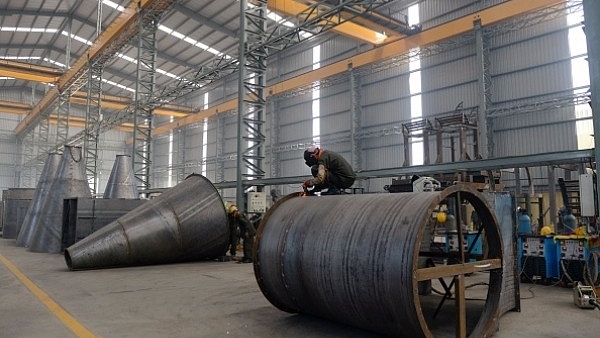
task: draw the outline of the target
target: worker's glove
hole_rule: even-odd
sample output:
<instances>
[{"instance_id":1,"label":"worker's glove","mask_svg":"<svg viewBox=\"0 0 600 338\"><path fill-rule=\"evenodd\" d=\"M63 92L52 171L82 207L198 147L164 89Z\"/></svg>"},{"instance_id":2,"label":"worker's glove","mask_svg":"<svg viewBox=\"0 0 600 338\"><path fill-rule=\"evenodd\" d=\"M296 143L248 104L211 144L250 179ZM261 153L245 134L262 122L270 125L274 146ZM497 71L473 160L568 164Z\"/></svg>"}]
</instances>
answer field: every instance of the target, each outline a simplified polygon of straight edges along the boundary
<instances>
[{"instance_id":1,"label":"worker's glove","mask_svg":"<svg viewBox=\"0 0 600 338\"><path fill-rule=\"evenodd\" d=\"M303 185L303 187L312 187L313 185L312 180L309 179L305 181Z\"/></svg>"}]
</instances>

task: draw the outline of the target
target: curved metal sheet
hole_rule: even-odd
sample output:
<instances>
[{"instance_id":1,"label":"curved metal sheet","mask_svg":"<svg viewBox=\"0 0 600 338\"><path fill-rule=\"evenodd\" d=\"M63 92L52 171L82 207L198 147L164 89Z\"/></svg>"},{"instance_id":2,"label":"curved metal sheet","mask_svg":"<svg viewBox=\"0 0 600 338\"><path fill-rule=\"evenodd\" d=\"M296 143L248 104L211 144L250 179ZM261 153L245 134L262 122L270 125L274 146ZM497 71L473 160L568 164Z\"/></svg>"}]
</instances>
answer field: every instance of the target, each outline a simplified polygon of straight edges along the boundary
<instances>
[{"instance_id":1,"label":"curved metal sheet","mask_svg":"<svg viewBox=\"0 0 600 338\"><path fill-rule=\"evenodd\" d=\"M60 253L62 250L62 228L64 199L69 198L84 197L91 198L91 192L88 185L85 173L85 163L81 147L77 147L65 146L64 153L62 154L57 177L51 185L49 194L46 195L38 221L34 227L35 229L30 243L29 250L33 252Z\"/></svg>"},{"instance_id":2,"label":"curved metal sheet","mask_svg":"<svg viewBox=\"0 0 600 338\"><path fill-rule=\"evenodd\" d=\"M468 198L487 222L486 239L491 242L490 257L501 257L501 240L493 214L476 191L455 187L442 192L301 197L294 195L286 197L270 209L260 225L254 249L254 262L255 276L264 295L272 304L284 311L305 313L341 322L396 337L433 337L421 308L417 281L414 273L419 267L419 249L432 213L442 200L453 194L460 193L462 198ZM472 337L481 337L494 331L493 320L497 310L502 277L494 273L490 280L488 299L478 321L470 328Z\"/></svg>"},{"instance_id":3,"label":"curved metal sheet","mask_svg":"<svg viewBox=\"0 0 600 338\"><path fill-rule=\"evenodd\" d=\"M35 194L30 205L29 206L16 240L17 246L29 247L36 225L39 222L42 210L43 204L50 191L50 187L52 183L57 177L59 167L62 155L57 153L49 153L44 164L36 189Z\"/></svg>"},{"instance_id":4,"label":"curved metal sheet","mask_svg":"<svg viewBox=\"0 0 600 338\"><path fill-rule=\"evenodd\" d=\"M200 175L193 174L187 177L184 181L153 199L140 206L65 250L65 259L69 269L74 270L171 263L217 257L225 253L229 237L229 230L226 211L219 193L209 180Z\"/></svg>"},{"instance_id":5,"label":"curved metal sheet","mask_svg":"<svg viewBox=\"0 0 600 338\"><path fill-rule=\"evenodd\" d=\"M138 199L139 197L137 186L135 184L132 159L130 155L117 155L108 181L102 198L109 199Z\"/></svg>"}]
</instances>

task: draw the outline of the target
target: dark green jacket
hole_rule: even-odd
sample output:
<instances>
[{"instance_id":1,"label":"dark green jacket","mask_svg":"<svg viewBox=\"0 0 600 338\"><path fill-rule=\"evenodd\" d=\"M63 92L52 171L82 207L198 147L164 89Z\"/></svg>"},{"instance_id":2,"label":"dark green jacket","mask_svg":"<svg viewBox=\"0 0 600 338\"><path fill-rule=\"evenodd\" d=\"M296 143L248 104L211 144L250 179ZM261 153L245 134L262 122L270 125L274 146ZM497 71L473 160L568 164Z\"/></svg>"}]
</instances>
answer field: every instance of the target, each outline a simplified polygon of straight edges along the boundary
<instances>
[{"instance_id":1,"label":"dark green jacket","mask_svg":"<svg viewBox=\"0 0 600 338\"><path fill-rule=\"evenodd\" d=\"M356 175L350 164L340 155L334 152L326 150L323 150L318 161L318 172L316 177L312 179L313 185L318 187L323 186L328 186L332 185L338 188L343 189L349 188L355 182Z\"/></svg>"}]
</instances>

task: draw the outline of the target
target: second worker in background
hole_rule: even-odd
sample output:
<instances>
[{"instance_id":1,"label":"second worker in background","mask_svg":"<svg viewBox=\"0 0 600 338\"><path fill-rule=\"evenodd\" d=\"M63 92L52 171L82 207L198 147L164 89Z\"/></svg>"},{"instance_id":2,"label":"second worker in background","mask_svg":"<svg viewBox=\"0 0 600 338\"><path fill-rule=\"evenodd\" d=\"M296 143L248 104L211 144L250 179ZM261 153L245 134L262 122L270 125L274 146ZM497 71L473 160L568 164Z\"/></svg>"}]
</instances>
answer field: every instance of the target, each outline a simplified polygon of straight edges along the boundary
<instances>
[{"instance_id":1,"label":"second worker in background","mask_svg":"<svg viewBox=\"0 0 600 338\"><path fill-rule=\"evenodd\" d=\"M228 219L231 231L232 231L230 252L232 256L235 256L235 251L238 241L236 230L239 229L239 235L243 240L243 257L241 261L243 263L252 263L252 249L254 242L254 238L256 230L252 222L244 214L240 213L238 209L234 204L229 207Z\"/></svg>"}]
</instances>

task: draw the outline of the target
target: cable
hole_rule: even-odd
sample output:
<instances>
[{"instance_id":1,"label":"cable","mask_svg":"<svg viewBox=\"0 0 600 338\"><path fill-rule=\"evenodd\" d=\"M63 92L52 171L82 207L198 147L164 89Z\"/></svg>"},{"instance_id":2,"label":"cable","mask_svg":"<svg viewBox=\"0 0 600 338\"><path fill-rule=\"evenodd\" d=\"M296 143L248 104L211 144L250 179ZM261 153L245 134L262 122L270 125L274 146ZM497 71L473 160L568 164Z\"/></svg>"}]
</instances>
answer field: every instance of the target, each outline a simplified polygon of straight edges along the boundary
<instances>
[{"instance_id":1,"label":"cable","mask_svg":"<svg viewBox=\"0 0 600 338\"><path fill-rule=\"evenodd\" d=\"M589 303L592 305L596 308L598 308L600 311L600 305L597 300L598 299L591 299L590 298Z\"/></svg>"},{"instance_id":2,"label":"cable","mask_svg":"<svg viewBox=\"0 0 600 338\"><path fill-rule=\"evenodd\" d=\"M587 280L588 285L595 285L598 280L599 270L599 262L600 252L590 252L590 256L586 262L584 269L584 275ZM590 267L590 263L593 263L593 267ZM591 262L590 261L591 258Z\"/></svg>"}]
</instances>

